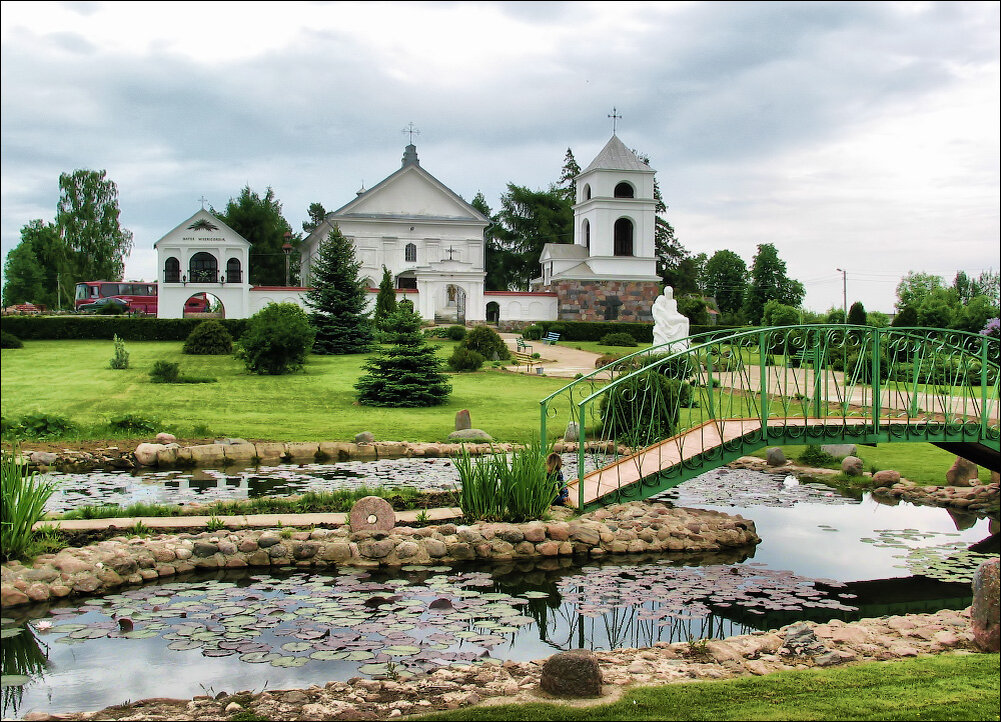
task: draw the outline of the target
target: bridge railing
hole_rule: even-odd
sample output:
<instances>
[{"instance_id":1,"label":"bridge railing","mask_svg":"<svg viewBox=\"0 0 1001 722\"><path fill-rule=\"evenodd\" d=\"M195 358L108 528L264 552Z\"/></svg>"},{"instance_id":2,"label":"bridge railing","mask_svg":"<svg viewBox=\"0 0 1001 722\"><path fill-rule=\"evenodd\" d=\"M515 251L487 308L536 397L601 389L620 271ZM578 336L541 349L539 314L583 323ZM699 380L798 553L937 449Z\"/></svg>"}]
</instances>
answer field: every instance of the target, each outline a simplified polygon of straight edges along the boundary
<instances>
[{"instance_id":1,"label":"bridge railing","mask_svg":"<svg viewBox=\"0 0 1001 722\"><path fill-rule=\"evenodd\" d=\"M614 484L626 483L654 463L671 462L694 470L716 455L735 454L745 444L763 443L780 431L784 439L807 444L851 437L860 439L937 440L945 431L971 439L998 439L998 340L975 334L937 329L883 329L844 325L803 325L695 335L679 342L632 353L577 380L541 401L541 432L544 440L559 433L553 426L567 426L567 440L579 439L577 476L581 483L586 472L627 459L637 467L631 477L626 463ZM583 504L584 484L577 487ZM654 447L640 456L637 451Z\"/></svg>"}]
</instances>

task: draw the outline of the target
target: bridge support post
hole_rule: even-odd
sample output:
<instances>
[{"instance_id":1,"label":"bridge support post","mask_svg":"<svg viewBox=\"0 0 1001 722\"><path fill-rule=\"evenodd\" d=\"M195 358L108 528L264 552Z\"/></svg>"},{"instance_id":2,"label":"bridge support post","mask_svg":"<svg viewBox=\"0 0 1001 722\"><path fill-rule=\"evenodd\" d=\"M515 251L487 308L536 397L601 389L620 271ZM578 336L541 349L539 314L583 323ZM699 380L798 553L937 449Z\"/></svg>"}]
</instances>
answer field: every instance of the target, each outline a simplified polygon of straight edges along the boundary
<instances>
[{"instance_id":1,"label":"bridge support post","mask_svg":"<svg viewBox=\"0 0 1001 722\"><path fill-rule=\"evenodd\" d=\"M768 399L768 375L766 362L767 358L767 351L768 347L766 343L767 334L764 332L759 332L759 379L760 401L760 412L762 439L767 441Z\"/></svg>"},{"instance_id":2,"label":"bridge support post","mask_svg":"<svg viewBox=\"0 0 1001 722\"><path fill-rule=\"evenodd\" d=\"M873 393L872 406L872 412L873 434L877 441L880 429L881 403L881 352L880 333L877 328L873 333L873 345L871 354L872 358L872 389Z\"/></svg>"},{"instance_id":3,"label":"bridge support post","mask_svg":"<svg viewBox=\"0 0 1001 722\"><path fill-rule=\"evenodd\" d=\"M584 486L585 466L586 416L586 402L582 402L579 407L578 434L578 513L583 513L585 492Z\"/></svg>"}]
</instances>

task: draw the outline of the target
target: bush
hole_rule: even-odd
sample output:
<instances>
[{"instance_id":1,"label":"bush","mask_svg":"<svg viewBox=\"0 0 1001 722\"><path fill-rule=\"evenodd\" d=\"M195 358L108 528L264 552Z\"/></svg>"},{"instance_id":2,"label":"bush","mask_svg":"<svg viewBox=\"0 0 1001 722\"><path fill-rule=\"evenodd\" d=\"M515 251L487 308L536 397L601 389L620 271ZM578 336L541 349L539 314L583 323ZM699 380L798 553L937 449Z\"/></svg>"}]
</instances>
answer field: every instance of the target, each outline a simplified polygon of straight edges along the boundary
<instances>
[{"instance_id":1,"label":"bush","mask_svg":"<svg viewBox=\"0 0 1001 722\"><path fill-rule=\"evenodd\" d=\"M453 325L446 328L447 339L448 338L453 341L461 341L467 336L467 330L465 326Z\"/></svg>"},{"instance_id":2,"label":"bush","mask_svg":"<svg viewBox=\"0 0 1001 722\"><path fill-rule=\"evenodd\" d=\"M639 344L631 334L620 332L607 334L600 339L600 344L608 346L634 347Z\"/></svg>"},{"instance_id":3,"label":"bush","mask_svg":"<svg viewBox=\"0 0 1001 722\"><path fill-rule=\"evenodd\" d=\"M522 333L522 337L526 340L534 340L536 341L541 339L544 332L543 326L537 325L536 323L525 328Z\"/></svg>"},{"instance_id":4,"label":"bush","mask_svg":"<svg viewBox=\"0 0 1001 722\"><path fill-rule=\"evenodd\" d=\"M458 372L470 372L479 370L486 359L480 353L461 346L455 348L447 363L452 370Z\"/></svg>"},{"instance_id":5,"label":"bush","mask_svg":"<svg viewBox=\"0 0 1001 722\"><path fill-rule=\"evenodd\" d=\"M821 446L809 445L800 454L798 458L799 462L805 465L820 468L836 465L837 461L834 456L823 450Z\"/></svg>"},{"instance_id":6,"label":"bush","mask_svg":"<svg viewBox=\"0 0 1001 722\"><path fill-rule=\"evenodd\" d=\"M631 446L646 446L659 440L672 436L680 418L680 408L691 406L692 390L691 385L652 370L626 379L603 396L600 405L603 436L620 439Z\"/></svg>"},{"instance_id":7,"label":"bush","mask_svg":"<svg viewBox=\"0 0 1001 722\"><path fill-rule=\"evenodd\" d=\"M9 349L17 349L23 347L23 342L16 336L3 330L0 334L0 348Z\"/></svg>"},{"instance_id":8,"label":"bush","mask_svg":"<svg viewBox=\"0 0 1001 722\"><path fill-rule=\"evenodd\" d=\"M462 343L465 348L477 352L486 359L497 360L510 359L510 351L497 332L484 324L471 329Z\"/></svg>"},{"instance_id":9,"label":"bush","mask_svg":"<svg viewBox=\"0 0 1001 722\"><path fill-rule=\"evenodd\" d=\"M232 353L233 347L233 337L222 324L214 320L208 320L201 323L192 330L185 342L182 350L183 354L198 355L224 355Z\"/></svg>"},{"instance_id":10,"label":"bush","mask_svg":"<svg viewBox=\"0 0 1001 722\"><path fill-rule=\"evenodd\" d=\"M203 320L194 318L162 319L150 317L83 315L63 315L59 316L4 316L1 322L4 330L24 340L104 340L116 334L125 341L184 341ZM215 321L224 326L234 338L239 337L245 330L248 319L220 319Z\"/></svg>"},{"instance_id":11,"label":"bush","mask_svg":"<svg viewBox=\"0 0 1001 722\"><path fill-rule=\"evenodd\" d=\"M22 556L30 545L34 535L32 528L45 514L45 504L55 489L55 484L47 480L35 472L30 472L16 445L10 454L5 453L0 461L0 525L2 529L0 536L0 551L5 561Z\"/></svg>"},{"instance_id":12,"label":"bush","mask_svg":"<svg viewBox=\"0 0 1001 722\"><path fill-rule=\"evenodd\" d=\"M177 383L180 375L179 370L179 363L170 362L165 360L156 360L149 374L151 382L156 383Z\"/></svg>"},{"instance_id":13,"label":"bush","mask_svg":"<svg viewBox=\"0 0 1001 722\"><path fill-rule=\"evenodd\" d=\"M243 360L248 370L256 374L279 375L299 370L305 363L314 343L315 331L303 309L294 303L271 303L248 320L247 328L239 342L238 358Z\"/></svg>"},{"instance_id":14,"label":"bush","mask_svg":"<svg viewBox=\"0 0 1001 722\"><path fill-rule=\"evenodd\" d=\"M151 433L156 432L159 426L158 422L150 420L136 414L125 414L125 415L114 417L109 421L109 425L113 430L131 433Z\"/></svg>"},{"instance_id":15,"label":"bush","mask_svg":"<svg viewBox=\"0 0 1001 722\"><path fill-rule=\"evenodd\" d=\"M114 337L114 354L110 362L110 369L123 370L129 368L129 354L125 348L124 341L116 335Z\"/></svg>"},{"instance_id":16,"label":"bush","mask_svg":"<svg viewBox=\"0 0 1001 722\"><path fill-rule=\"evenodd\" d=\"M24 415L20 418L17 424L10 429L23 437L39 439L61 437L65 436L75 429L75 425L67 418L59 415L36 412Z\"/></svg>"},{"instance_id":17,"label":"bush","mask_svg":"<svg viewBox=\"0 0 1001 722\"><path fill-rule=\"evenodd\" d=\"M541 518L559 494L559 484L546 473L546 459L549 449L535 441L529 446L515 451L510 455L498 453L473 460L464 447L461 455L455 459L455 467L461 479L457 502L467 520L522 522Z\"/></svg>"}]
</instances>

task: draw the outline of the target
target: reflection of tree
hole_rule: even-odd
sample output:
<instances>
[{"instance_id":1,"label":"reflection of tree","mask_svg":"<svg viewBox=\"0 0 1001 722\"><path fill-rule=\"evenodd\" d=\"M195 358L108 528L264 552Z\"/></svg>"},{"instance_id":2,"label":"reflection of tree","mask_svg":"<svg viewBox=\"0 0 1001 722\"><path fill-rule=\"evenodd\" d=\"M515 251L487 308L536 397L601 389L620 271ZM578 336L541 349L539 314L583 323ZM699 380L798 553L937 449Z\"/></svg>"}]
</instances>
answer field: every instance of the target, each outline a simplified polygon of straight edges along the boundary
<instances>
[{"instance_id":1,"label":"reflection of tree","mask_svg":"<svg viewBox=\"0 0 1001 722\"><path fill-rule=\"evenodd\" d=\"M22 675L37 678L43 677L48 661L49 647L35 637L34 630L26 623L19 634L6 638L0 646L0 673L4 676ZM5 719L16 713L23 697L23 686L17 685L3 688L0 694L0 715Z\"/></svg>"}]
</instances>

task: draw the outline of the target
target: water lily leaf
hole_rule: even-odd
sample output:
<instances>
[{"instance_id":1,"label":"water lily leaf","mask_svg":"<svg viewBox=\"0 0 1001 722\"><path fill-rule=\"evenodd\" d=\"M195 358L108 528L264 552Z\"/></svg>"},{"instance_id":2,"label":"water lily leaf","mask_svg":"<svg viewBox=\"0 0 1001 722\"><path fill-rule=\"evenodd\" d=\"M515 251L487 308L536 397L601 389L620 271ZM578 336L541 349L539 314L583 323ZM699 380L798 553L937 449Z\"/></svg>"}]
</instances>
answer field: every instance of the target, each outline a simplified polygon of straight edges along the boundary
<instances>
[{"instance_id":1,"label":"water lily leaf","mask_svg":"<svg viewBox=\"0 0 1001 722\"><path fill-rule=\"evenodd\" d=\"M21 687L31 681L31 678L26 675L12 674L10 675L0 675L0 688Z\"/></svg>"},{"instance_id":2,"label":"water lily leaf","mask_svg":"<svg viewBox=\"0 0 1001 722\"><path fill-rule=\"evenodd\" d=\"M133 639L139 639L150 638L159 636L159 631L155 629L144 628L144 629L130 631L121 634L122 637Z\"/></svg>"},{"instance_id":3,"label":"water lily leaf","mask_svg":"<svg viewBox=\"0 0 1001 722\"><path fill-rule=\"evenodd\" d=\"M281 645L281 649L290 652L302 652L308 649L312 649L313 645L307 642L290 642L285 644Z\"/></svg>"},{"instance_id":4,"label":"water lily leaf","mask_svg":"<svg viewBox=\"0 0 1001 722\"><path fill-rule=\"evenodd\" d=\"M357 650L347 654L345 658L350 661L363 661L370 660L375 658L375 654L371 651Z\"/></svg>"},{"instance_id":5,"label":"water lily leaf","mask_svg":"<svg viewBox=\"0 0 1001 722\"><path fill-rule=\"evenodd\" d=\"M522 597L529 599L538 599L551 597L549 593L538 591L529 591L521 594Z\"/></svg>"},{"instance_id":6,"label":"water lily leaf","mask_svg":"<svg viewBox=\"0 0 1001 722\"><path fill-rule=\"evenodd\" d=\"M299 667L304 665L310 661L308 657L280 656L276 659L271 660L271 665L275 667L286 667L284 668Z\"/></svg>"},{"instance_id":7,"label":"water lily leaf","mask_svg":"<svg viewBox=\"0 0 1001 722\"><path fill-rule=\"evenodd\" d=\"M348 653L343 651L329 650L326 649L313 652L308 656L312 659L323 661L338 660L342 660L348 658Z\"/></svg>"},{"instance_id":8,"label":"water lily leaf","mask_svg":"<svg viewBox=\"0 0 1001 722\"><path fill-rule=\"evenodd\" d=\"M22 630L21 628L9 628L5 629L0 629L0 639L4 639L13 637L21 634Z\"/></svg>"},{"instance_id":9,"label":"water lily leaf","mask_svg":"<svg viewBox=\"0 0 1001 722\"><path fill-rule=\"evenodd\" d=\"M242 661L250 663L265 663L272 662L280 658L283 655L273 652L256 651L242 654L239 658Z\"/></svg>"},{"instance_id":10,"label":"water lily leaf","mask_svg":"<svg viewBox=\"0 0 1001 722\"><path fill-rule=\"evenodd\" d=\"M179 651L194 649L202 647L202 643L186 639L174 641L167 645L168 649Z\"/></svg>"}]
</instances>

